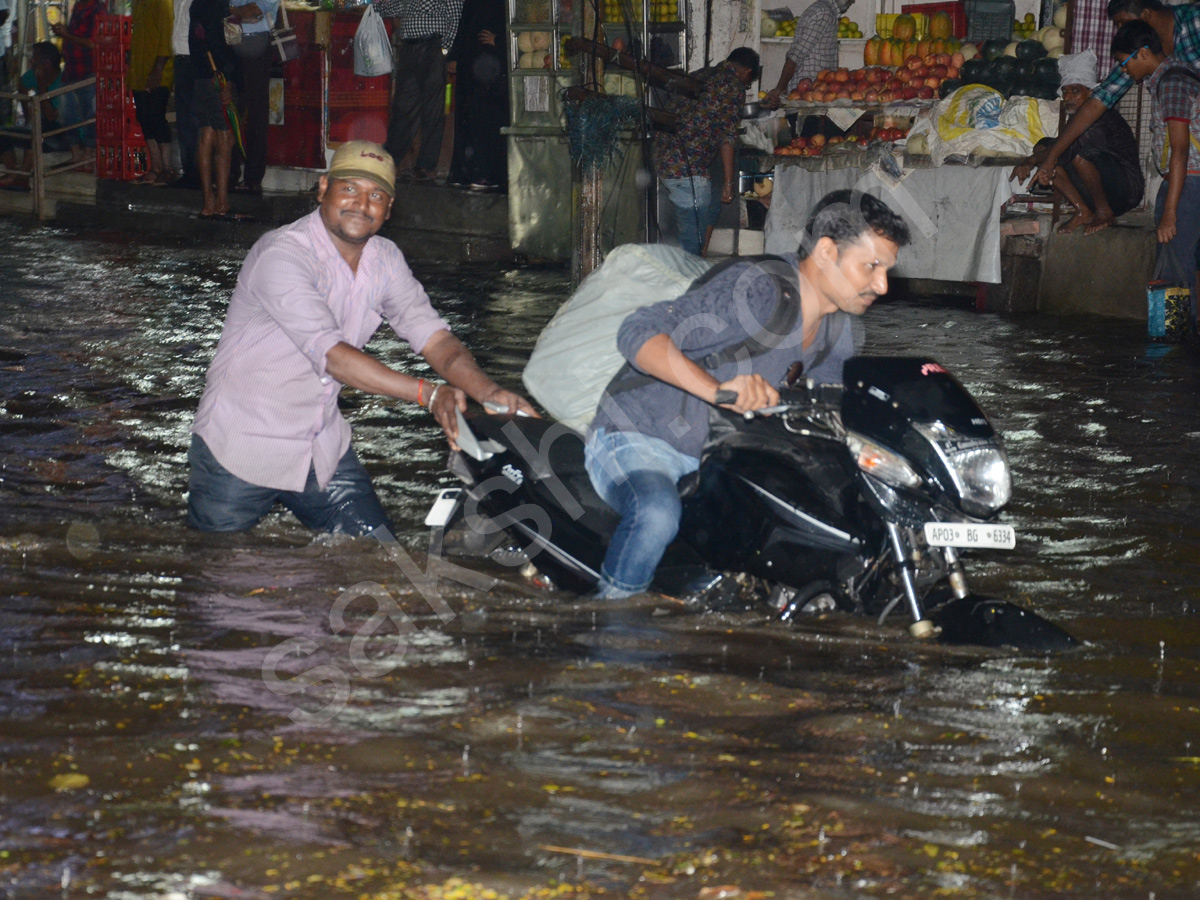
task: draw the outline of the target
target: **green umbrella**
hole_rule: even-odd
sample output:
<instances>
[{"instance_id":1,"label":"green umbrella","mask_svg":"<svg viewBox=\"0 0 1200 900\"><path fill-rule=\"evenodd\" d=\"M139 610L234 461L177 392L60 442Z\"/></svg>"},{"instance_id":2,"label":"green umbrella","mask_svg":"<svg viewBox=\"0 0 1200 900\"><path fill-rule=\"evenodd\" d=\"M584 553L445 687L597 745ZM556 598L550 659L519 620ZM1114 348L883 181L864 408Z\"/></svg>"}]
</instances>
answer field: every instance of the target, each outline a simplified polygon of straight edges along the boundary
<instances>
[{"instance_id":1,"label":"green umbrella","mask_svg":"<svg viewBox=\"0 0 1200 900\"><path fill-rule=\"evenodd\" d=\"M224 111L225 117L239 149L245 156L245 149L238 112L235 104L232 102L225 104ZM207 55L214 71L213 83L219 95L224 93L227 84L227 80L224 75L215 64L211 51Z\"/></svg>"}]
</instances>

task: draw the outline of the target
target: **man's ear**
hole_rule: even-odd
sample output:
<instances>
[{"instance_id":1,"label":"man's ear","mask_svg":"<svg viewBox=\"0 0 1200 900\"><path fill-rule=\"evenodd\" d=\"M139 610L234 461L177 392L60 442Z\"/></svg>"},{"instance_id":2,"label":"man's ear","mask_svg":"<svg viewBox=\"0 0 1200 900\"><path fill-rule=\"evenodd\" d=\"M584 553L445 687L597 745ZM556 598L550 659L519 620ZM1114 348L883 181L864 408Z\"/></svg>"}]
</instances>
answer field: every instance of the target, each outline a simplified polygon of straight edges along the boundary
<instances>
[{"instance_id":1,"label":"man's ear","mask_svg":"<svg viewBox=\"0 0 1200 900\"><path fill-rule=\"evenodd\" d=\"M328 175L323 175L319 176L317 199L319 203L323 202L323 199L328 188L329 180Z\"/></svg>"},{"instance_id":2,"label":"man's ear","mask_svg":"<svg viewBox=\"0 0 1200 900\"><path fill-rule=\"evenodd\" d=\"M810 255L813 257L819 267L824 268L830 265L836 265L839 255L837 244L833 239L827 236L823 236L816 242Z\"/></svg>"}]
</instances>

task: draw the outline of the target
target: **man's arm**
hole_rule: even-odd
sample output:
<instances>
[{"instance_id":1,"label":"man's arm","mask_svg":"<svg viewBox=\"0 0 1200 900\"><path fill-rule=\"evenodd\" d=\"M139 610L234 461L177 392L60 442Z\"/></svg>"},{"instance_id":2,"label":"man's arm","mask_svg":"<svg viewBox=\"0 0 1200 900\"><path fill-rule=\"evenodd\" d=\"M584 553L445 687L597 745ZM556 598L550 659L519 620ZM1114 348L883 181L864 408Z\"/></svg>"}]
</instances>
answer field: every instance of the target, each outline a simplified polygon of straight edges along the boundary
<instances>
[{"instance_id":1,"label":"man's arm","mask_svg":"<svg viewBox=\"0 0 1200 900\"><path fill-rule=\"evenodd\" d=\"M1171 119L1166 122L1170 152L1167 181L1167 190L1162 215L1157 225L1157 235L1159 243L1167 243L1175 237L1177 232L1177 212L1187 174L1190 141L1189 122L1179 119Z\"/></svg>"},{"instance_id":2,"label":"man's arm","mask_svg":"<svg viewBox=\"0 0 1200 900\"><path fill-rule=\"evenodd\" d=\"M638 368L650 376L670 384L711 404L715 404L717 390L732 390L738 394L734 404L722 405L739 413L777 404L779 400L779 393L760 375L739 375L725 382L719 382L710 374L686 356L667 334L658 334L647 340L638 351L634 361Z\"/></svg>"},{"instance_id":3,"label":"man's arm","mask_svg":"<svg viewBox=\"0 0 1200 900\"><path fill-rule=\"evenodd\" d=\"M489 403L511 411L515 409L536 416L536 411L524 398L499 386L481 370L468 350L449 331L437 331L422 350L422 355L450 387L439 389L433 399L434 383L398 372L343 341L335 345L326 353L326 372L341 383L365 392L428 405L456 450L457 424L455 409L466 411L466 395L481 403Z\"/></svg>"},{"instance_id":4,"label":"man's arm","mask_svg":"<svg viewBox=\"0 0 1200 900\"><path fill-rule=\"evenodd\" d=\"M1025 184L1031 172L1041 165L1049 151L1049 146L1040 143L1035 145L1033 153L1015 166L1009 181L1016 181L1020 184Z\"/></svg>"},{"instance_id":5,"label":"man's arm","mask_svg":"<svg viewBox=\"0 0 1200 900\"><path fill-rule=\"evenodd\" d=\"M1038 183L1048 186L1052 184L1054 172L1060 156L1094 124L1108 109L1104 103L1092 96L1086 101L1069 121L1038 168L1034 178Z\"/></svg>"},{"instance_id":6,"label":"man's arm","mask_svg":"<svg viewBox=\"0 0 1200 900\"><path fill-rule=\"evenodd\" d=\"M787 87L797 67L795 62L788 58L784 64L781 75L777 86L769 91L764 105L768 108L773 108L779 105L781 97L787 89Z\"/></svg>"},{"instance_id":7,"label":"man's arm","mask_svg":"<svg viewBox=\"0 0 1200 900\"><path fill-rule=\"evenodd\" d=\"M734 169L735 161L735 149L733 144L727 142L722 144L720 154L724 178L721 196L721 203L727 204L732 202L734 195L734 186L736 182L736 177Z\"/></svg>"}]
</instances>

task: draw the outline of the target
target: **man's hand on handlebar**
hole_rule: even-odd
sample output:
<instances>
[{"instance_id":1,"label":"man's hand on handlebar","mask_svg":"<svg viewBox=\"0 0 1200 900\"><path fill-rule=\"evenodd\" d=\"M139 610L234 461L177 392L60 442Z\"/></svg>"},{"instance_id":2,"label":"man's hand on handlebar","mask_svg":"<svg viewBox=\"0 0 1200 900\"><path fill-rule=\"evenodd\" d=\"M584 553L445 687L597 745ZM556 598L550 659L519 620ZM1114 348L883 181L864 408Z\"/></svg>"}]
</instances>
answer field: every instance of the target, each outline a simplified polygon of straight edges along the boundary
<instances>
[{"instance_id":1,"label":"man's hand on handlebar","mask_svg":"<svg viewBox=\"0 0 1200 900\"><path fill-rule=\"evenodd\" d=\"M725 397L718 394L716 398L717 404L727 409L740 413L777 405L780 398L779 393L761 375L740 375L718 385L718 392L727 391L735 394L737 399L727 402L721 402Z\"/></svg>"}]
</instances>

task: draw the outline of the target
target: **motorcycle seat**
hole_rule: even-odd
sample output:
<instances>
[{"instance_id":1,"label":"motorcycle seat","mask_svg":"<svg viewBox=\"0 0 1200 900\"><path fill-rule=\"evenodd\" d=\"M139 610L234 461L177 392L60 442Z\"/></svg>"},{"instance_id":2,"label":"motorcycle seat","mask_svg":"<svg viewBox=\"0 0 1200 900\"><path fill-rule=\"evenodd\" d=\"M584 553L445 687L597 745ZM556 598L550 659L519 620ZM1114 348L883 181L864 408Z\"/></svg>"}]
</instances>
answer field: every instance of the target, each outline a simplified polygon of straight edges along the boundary
<instances>
[{"instance_id":1,"label":"motorcycle seat","mask_svg":"<svg viewBox=\"0 0 1200 900\"><path fill-rule=\"evenodd\" d=\"M522 461L522 469L533 481L531 488L549 507L561 506L555 497L563 489L579 502L585 512L578 520L578 524L600 535L611 535L621 518L596 492L586 471L583 437L549 419L511 418L500 416L482 416L470 420L471 427L478 435L501 443ZM518 447L506 432L505 426L510 422L516 425L522 435L535 452L531 455L526 448Z\"/></svg>"}]
</instances>

